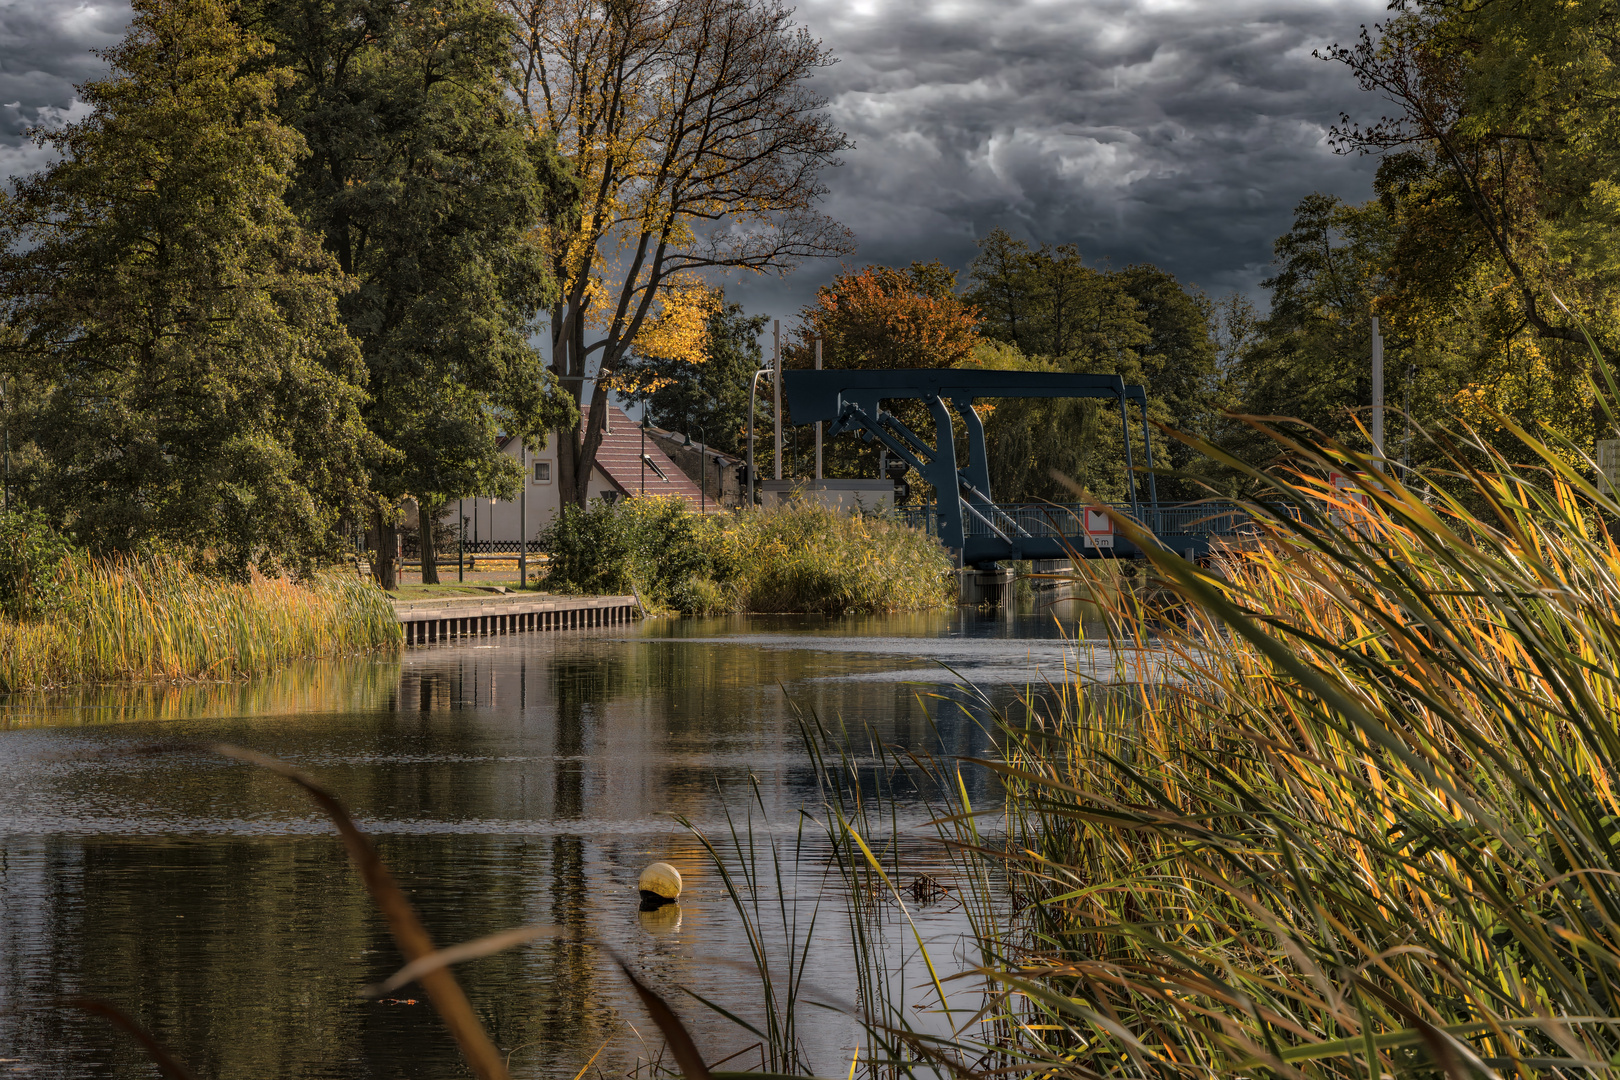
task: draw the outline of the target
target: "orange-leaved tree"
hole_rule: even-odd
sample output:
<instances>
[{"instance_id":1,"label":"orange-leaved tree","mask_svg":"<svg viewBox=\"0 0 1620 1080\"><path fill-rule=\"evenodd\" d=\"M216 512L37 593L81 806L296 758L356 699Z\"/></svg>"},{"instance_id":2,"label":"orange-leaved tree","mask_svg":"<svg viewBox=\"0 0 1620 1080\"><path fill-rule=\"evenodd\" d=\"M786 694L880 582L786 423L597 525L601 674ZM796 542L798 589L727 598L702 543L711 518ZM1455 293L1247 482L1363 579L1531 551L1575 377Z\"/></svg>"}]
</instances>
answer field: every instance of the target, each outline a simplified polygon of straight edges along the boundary
<instances>
[{"instance_id":1,"label":"orange-leaved tree","mask_svg":"<svg viewBox=\"0 0 1620 1080\"><path fill-rule=\"evenodd\" d=\"M842 273L818 291L815 303L801 310L798 338L788 363L793 366L811 366L810 342L821 339L824 366L838 368L948 368L968 360L980 340L978 330L981 320L978 310L955 295L955 273L937 261L929 263L914 262L905 270L876 265Z\"/></svg>"},{"instance_id":2,"label":"orange-leaved tree","mask_svg":"<svg viewBox=\"0 0 1620 1080\"><path fill-rule=\"evenodd\" d=\"M812 367L814 341L821 340L824 368L946 368L972 363L982 320L976 307L957 296L955 272L936 260L928 263L914 262L905 269L874 265L841 273L818 291L815 303L801 309L799 325L785 361L788 367ZM827 475L849 477L874 475L876 468L876 449L848 437L827 447ZM919 401L893 401L889 407L903 422L926 438L932 437L934 421Z\"/></svg>"}]
</instances>

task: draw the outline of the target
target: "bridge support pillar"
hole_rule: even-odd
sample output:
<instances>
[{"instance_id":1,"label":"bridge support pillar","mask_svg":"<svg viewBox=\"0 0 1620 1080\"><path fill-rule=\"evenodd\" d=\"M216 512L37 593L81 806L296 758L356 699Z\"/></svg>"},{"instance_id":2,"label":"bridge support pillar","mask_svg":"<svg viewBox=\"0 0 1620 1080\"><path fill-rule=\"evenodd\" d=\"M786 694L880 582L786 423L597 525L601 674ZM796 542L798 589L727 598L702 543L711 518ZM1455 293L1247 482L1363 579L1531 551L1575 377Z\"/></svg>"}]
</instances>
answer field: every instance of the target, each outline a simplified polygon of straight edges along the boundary
<instances>
[{"instance_id":1,"label":"bridge support pillar","mask_svg":"<svg viewBox=\"0 0 1620 1080\"><path fill-rule=\"evenodd\" d=\"M1013 605L1015 573L1012 569L999 568L990 570L984 570L968 567L959 571L959 604L966 606L999 608L1010 610Z\"/></svg>"}]
</instances>

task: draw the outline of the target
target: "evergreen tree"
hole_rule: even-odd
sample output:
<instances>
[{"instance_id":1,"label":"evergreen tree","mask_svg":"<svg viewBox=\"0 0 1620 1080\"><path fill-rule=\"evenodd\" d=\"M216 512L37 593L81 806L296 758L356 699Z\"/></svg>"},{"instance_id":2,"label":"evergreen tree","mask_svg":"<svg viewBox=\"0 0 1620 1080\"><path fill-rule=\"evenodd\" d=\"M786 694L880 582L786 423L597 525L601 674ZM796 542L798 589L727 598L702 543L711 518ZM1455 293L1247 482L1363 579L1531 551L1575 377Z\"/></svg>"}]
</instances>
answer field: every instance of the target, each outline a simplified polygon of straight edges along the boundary
<instances>
[{"instance_id":1,"label":"evergreen tree","mask_svg":"<svg viewBox=\"0 0 1620 1080\"><path fill-rule=\"evenodd\" d=\"M105 53L112 74L78 88L92 113L85 121L36 136L62 156L0 199L0 294L9 331L0 342L0 356L16 387L10 437L25 444L27 494L96 550L132 550L151 540L208 549L232 573L293 559L302 567L329 549L338 517L364 505L366 462L384 456L360 420L365 372L337 313L347 283L317 237L304 231L282 198L305 142L273 115L275 89L289 80L262 39L232 24L221 0L139 0L125 41Z\"/></svg>"}]
</instances>

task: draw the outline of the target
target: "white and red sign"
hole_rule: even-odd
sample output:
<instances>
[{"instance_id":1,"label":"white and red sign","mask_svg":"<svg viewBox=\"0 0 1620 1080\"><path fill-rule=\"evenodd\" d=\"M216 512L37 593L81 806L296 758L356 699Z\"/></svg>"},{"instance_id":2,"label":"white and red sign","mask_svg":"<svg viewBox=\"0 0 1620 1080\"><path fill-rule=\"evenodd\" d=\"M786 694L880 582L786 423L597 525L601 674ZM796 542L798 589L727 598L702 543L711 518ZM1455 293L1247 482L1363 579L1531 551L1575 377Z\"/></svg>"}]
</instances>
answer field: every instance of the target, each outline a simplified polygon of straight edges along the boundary
<instances>
[{"instance_id":1,"label":"white and red sign","mask_svg":"<svg viewBox=\"0 0 1620 1080\"><path fill-rule=\"evenodd\" d=\"M1114 548L1114 522L1104 511L1088 508L1085 512L1085 530L1087 546L1095 548Z\"/></svg>"}]
</instances>

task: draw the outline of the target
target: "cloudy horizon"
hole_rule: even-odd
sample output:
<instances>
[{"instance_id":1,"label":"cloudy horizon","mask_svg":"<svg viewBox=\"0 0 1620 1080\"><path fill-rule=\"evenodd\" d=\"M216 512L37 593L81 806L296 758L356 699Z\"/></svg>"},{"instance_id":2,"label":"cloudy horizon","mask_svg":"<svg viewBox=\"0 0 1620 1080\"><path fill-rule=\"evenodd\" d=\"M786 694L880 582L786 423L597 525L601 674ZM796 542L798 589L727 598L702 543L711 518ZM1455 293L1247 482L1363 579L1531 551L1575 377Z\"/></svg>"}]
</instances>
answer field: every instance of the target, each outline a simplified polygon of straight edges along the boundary
<instances>
[{"instance_id":1,"label":"cloudy horizon","mask_svg":"<svg viewBox=\"0 0 1620 1080\"><path fill-rule=\"evenodd\" d=\"M1228 0L1219 4L1171 0L803 0L796 19L823 40L840 62L816 77L833 117L856 143L829 177L825 212L854 229L859 247L849 265L940 260L960 270L973 258L976 240L998 226L1033 243L1074 243L1093 266L1151 262L1216 296L1238 290L1261 300L1257 283L1269 273L1272 241L1289 226L1293 205L1315 190L1358 201L1370 195L1374 160L1334 155L1325 140L1339 114L1378 111L1343 69L1311 57L1312 50L1351 38L1386 12L1383 0ZM83 114L72 87L106 70L91 50L116 43L129 19L126 3L0 0L0 176L31 172L49 159L20 133L27 124L55 124ZM833 262L808 264L786 279L750 277L727 282L727 292L750 310L789 319L839 267Z\"/></svg>"}]
</instances>

